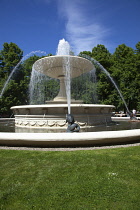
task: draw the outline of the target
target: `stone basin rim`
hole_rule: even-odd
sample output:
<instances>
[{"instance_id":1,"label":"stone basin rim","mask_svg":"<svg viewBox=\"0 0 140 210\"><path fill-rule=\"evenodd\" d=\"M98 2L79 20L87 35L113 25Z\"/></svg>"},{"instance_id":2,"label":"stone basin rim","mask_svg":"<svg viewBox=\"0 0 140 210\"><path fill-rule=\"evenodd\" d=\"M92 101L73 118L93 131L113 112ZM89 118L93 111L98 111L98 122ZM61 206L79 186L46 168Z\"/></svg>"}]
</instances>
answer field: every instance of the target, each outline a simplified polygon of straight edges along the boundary
<instances>
[{"instance_id":1,"label":"stone basin rim","mask_svg":"<svg viewBox=\"0 0 140 210\"><path fill-rule=\"evenodd\" d=\"M64 58L70 58L69 63L71 67L71 78L74 78L79 76L84 73L86 73L92 70L95 70L95 67L92 62L87 59L84 58L79 56L65 55L56 55L54 56L50 56L42 58L38 60L33 64L33 68L37 71L46 75L53 78L60 79L60 77L64 77L64 72L63 67L68 65L66 61L66 63L64 62Z\"/></svg>"},{"instance_id":2,"label":"stone basin rim","mask_svg":"<svg viewBox=\"0 0 140 210\"><path fill-rule=\"evenodd\" d=\"M115 131L107 131L97 132L69 133L7 133L1 132L0 139L0 145L3 146L7 145L16 146L39 146L46 147L55 146L69 146L92 145L101 144L112 143L110 144L116 143L133 141L140 140L140 129L134 129L136 130Z\"/></svg>"},{"instance_id":3,"label":"stone basin rim","mask_svg":"<svg viewBox=\"0 0 140 210\"><path fill-rule=\"evenodd\" d=\"M15 109L30 108L59 108L68 107L68 105L66 104L46 104L44 105L23 105L15 106L11 107L11 109ZM110 105L96 104L71 104L71 107L86 107L84 108L88 107L91 108L89 107L93 108L91 107L96 108L115 108L115 107L114 105Z\"/></svg>"}]
</instances>

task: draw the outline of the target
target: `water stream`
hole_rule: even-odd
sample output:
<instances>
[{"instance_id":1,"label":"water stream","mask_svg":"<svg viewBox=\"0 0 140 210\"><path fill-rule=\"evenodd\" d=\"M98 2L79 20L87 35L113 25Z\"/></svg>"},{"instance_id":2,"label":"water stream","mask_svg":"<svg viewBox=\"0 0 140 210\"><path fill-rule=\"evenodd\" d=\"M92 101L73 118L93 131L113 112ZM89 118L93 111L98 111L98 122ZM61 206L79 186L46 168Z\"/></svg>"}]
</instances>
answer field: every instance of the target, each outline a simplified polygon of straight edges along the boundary
<instances>
[{"instance_id":1,"label":"water stream","mask_svg":"<svg viewBox=\"0 0 140 210\"><path fill-rule=\"evenodd\" d=\"M21 63L33 54L37 53L46 54L46 52L38 50L39 51L33 51L23 57L13 69L10 74L3 87L0 94L0 99L3 95L3 93L4 93L7 86L10 80L15 72L18 68Z\"/></svg>"},{"instance_id":2,"label":"water stream","mask_svg":"<svg viewBox=\"0 0 140 210\"><path fill-rule=\"evenodd\" d=\"M91 60L93 60L93 62L99 66L102 71L106 74L114 85L120 96L125 106L128 113L130 112L127 105L121 92L113 79L110 74L99 62L92 58Z\"/></svg>"},{"instance_id":3,"label":"water stream","mask_svg":"<svg viewBox=\"0 0 140 210\"><path fill-rule=\"evenodd\" d=\"M91 56L85 55L81 55L81 56L86 58L93 62L95 65L99 66L99 67L108 77L111 81L113 85L114 85L120 96L125 106L128 113L130 113L130 112L127 105L121 92L113 79L110 74L98 61L93 58L89 57Z\"/></svg>"},{"instance_id":4,"label":"water stream","mask_svg":"<svg viewBox=\"0 0 140 210\"><path fill-rule=\"evenodd\" d=\"M71 70L70 61L70 57L64 57L63 60L63 70L65 77L65 85L67 98L68 110L68 114L72 113L71 112ZM66 40L65 42L65 39L63 39L59 41L58 47L56 55L70 55L71 49L69 44Z\"/></svg>"},{"instance_id":5,"label":"water stream","mask_svg":"<svg viewBox=\"0 0 140 210\"><path fill-rule=\"evenodd\" d=\"M29 88L29 104L44 104L45 102L45 89L44 91L45 86L41 84L45 83L44 82L44 80L48 80L47 79L46 75L42 74L35 70L34 71L34 67L33 65L30 79Z\"/></svg>"}]
</instances>

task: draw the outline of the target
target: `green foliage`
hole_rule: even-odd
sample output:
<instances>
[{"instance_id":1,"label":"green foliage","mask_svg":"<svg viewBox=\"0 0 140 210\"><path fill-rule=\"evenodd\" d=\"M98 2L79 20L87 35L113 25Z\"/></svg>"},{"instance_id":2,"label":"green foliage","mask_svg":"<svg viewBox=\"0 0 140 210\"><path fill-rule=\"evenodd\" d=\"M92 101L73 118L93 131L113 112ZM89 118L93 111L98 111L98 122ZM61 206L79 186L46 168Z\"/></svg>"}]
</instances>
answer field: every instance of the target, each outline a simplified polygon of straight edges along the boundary
<instances>
[{"instance_id":1,"label":"green foliage","mask_svg":"<svg viewBox=\"0 0 140 210\"><path fill-rule=\"evenodd\" d=\"M32 66L36 60L40 59L41 57L34 55L33 55L20 64L16 69L9 82L1 99L0 100L0 115L3 116L7 116L7 117L12 115L10 108L13 106L27 104L29 103L28 91L31 74L32 68ZM0 74L1 78L0 83L0 89L2 90L3 87L10 74L18 63L20 62L23 56L23 52L21 50L16 44L12 43L8 44L9 43L4 43L3 48L0 52Z\"/></svg>"},{"instance_id":2,"label":"green foliage","mask_svg":"<svg viewBox=\"0 0 140 210\"><path fill-rule=\"evenodd\" d=\"M140 54L140 43L139 41L136 45L136 50L135 50L137 54Z\"/></svg>"},{"instance_id":3,"label":"green foliage","mask_svg":"<svg viewBox=\"0 0 140 210\"><path fill-rule=\"evenodd\" d=\"M97 87L98 103L108 104L112 104L110 98L109 100L110 90L111 90L113 85L112 84L106 74L103 72L101 70L97 65L95 65L96 69L97 81ZM94 47L92 50L92 57L100 63L103 67L109 71L110 67L112 64L112 56L108 50L106 49L104 45L97 45L97 47Z\"/></svg>"},{"instance_id":4,"label":"green foliage","mask_svg":"<svg viewBox=\"0 0 140 210\"><path fill-rule=\"evenodd\" d=\"M104 45L96 45L98 46L93 48L91 53L88 51L81 52L80 54L84 54L88 55L96 60L108 71L123 95L127 105L130 110L134 108L138 110L140 110L140 96L139 92L140 88L140 43L139 41L136 45L136 50L134 50L124 44L118 46L113 54L112 54L106 49ZM114 85L113 84L105 74L99 67L95 65L96 66L97 82L97 87L98 103L108 104L112 104L116 106L116 110L122 110L126 111L126 107L125 107L123 102Z\"/></svg>"},{"instance_id":5,"label":"green foliage","mask_svg":"<svg viewBox=\"0 0 140 210\"><path fill-rule=\"evenodd\" d=\"M122 148L114 149L110 149L87 151L69 151L57 152L27 151L1 150L0 155L0 169L1 173L0 188L0 209L8 209L12 210L19 209L23 210L26 209L65 209L69 210L74 209L74 210L81 209L128 209L132 210L133 209L137 210L140 206L140 186L139 188L140 180L139 176L140 172L139 161L140 163L139 146L135 147Z\"/></svg>"},{"instance_id":6,"label":"green foliage","mask_svg":"<svg viewBox=\"0 0 140 210\"><path fill-rule=\"evenodd\" d=\"M11 72L12 70L22 58L23 56L23 51L21 51L21 49L15 44L11 42L10 44L6 43L3 44L3 50L0 51L0 76L5 78L6 79Z\"/></svg>"},{"instance_id":7,"label":"green foliage","mask_svg":"<svg viewBox=\"0 0 140 210\"><path fill-rule=\"evenodd\" d=\"M119 85L120 89L129 108L131 110L134 108L138 109L138 104L139 98L138 89L140 89L140 84L138 84L138 82L139 72L138 74L139 69L138 69L136 64L137 62L137 57L135 54L134 50L131 48L126 46L126 45L123 44L119 46L118 47L113 55L114 65L113 63L112 70L112 77L116 80Z\"/></svg>"},{"instance_id":8,"label":"green foliage","mask_svg":"<svg viewBox=\"0 0 140 210\"><path fill-rule=\"evenodd\" d=\"M23 57L23 53L22 51L16 44L12 43L8 44L9 43L5 43L3 44L3 48L0 52L0 76L1 78L0 83L0 87L1 89L8 78L8 77L14 68L19 62L22 58ZM15 104L19 104L19 100L20 102L23 98L22 92L24 92L24 89L21 87L20 80L23 79L23 73L21 69L21 65L19 65L17 69L17 71L15 75L14 74L15 79L11 81L7 87L5 92L3 96L0 100L0 114L3 115L8 115L10 116L12 112L10 110L11 105Z\"/></svg>"},{"instance_id":9,"label":"green foliage","mask_svg":"<svg viewBox=\"0 0 140 210\"><path fill-rule=\"evenodd\" d=\"M38 55L34 55L30 57L23 62L22 67L23 67L25 76L30 77L31 75L32 67L34 63L34 62L41 58L42 57L36 56Z\"/></svg>"}]
</instances>

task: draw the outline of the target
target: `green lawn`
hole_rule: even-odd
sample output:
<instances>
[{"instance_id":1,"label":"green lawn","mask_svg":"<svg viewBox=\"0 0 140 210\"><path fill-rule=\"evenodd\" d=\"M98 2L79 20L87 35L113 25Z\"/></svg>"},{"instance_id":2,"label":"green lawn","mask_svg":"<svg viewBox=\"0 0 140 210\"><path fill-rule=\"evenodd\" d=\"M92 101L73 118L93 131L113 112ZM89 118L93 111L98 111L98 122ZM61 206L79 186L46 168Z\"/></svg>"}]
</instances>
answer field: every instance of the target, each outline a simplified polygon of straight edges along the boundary
<instances>
[{"instance_id":1,"label":"green lawn","mask_svg":"<svg viewBox=\"0 0 140 210\"><path fill-rule=\"evenodd\" d=\"M95 209L100 210L110 209L131 210L140 209L140 146L135 147L121 148L100 150L84 151L59 152L29 151L0 150L0 205L0 210L26 210L30 209L45 210L52 210L65 209L76 210Z\"/></svg>"}]
</instances>

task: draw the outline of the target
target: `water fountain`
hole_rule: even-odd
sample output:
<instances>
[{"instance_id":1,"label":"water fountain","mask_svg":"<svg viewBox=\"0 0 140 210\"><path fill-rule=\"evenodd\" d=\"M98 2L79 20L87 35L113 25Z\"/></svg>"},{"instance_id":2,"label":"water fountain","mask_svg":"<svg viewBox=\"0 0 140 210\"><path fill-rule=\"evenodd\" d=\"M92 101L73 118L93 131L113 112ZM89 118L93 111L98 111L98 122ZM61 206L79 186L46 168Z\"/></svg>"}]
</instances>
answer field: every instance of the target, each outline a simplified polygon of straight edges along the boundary
<instances>
[{"instance_id":1,"label":"water fountain","mask_svg":"<svg viewBox=\"0 0 140 210\"><path fill-rule=\"evenodd\" d=\"M62 130L63 131L67 128L66 118L66 114L73 114L77 122L81 127L82 131L90 127L111 122L111 114L114 107L113 105L85 104L81 101L73 99L71 99L71 95L70 90L71 90L70 85L71 78L79 77L80 75L95 69L93 63L87 59L81 57L75 56L70 55L70 47L68 43L64 40L60 40L58 47L58 52L56 56L45 57L40 59L35 62L32 69L48 76L52 78L59 79L60 81L60 90L57 96L51 101L47 101L46 104L40 105L31 105L15 106L11 108L15 115L15 120L16 130L19 130L19 128L46 128L47 132L54 132Z\"/></svg>"},{"instance_id":2,"label":"water fountain","mask_svg":"<svg viewBox=\"0 0 140 210\"><path fill-rule=\"evenodd\" d=\"M59 42L58 51L56 56L45 57L40 59L35 62L33 66L33 70L37 71L50 77L55 78L60 80L60 90L57 96L51 101L47 101L46 104L36 105L29 105L17 106L11 107L15 115L15 119L16 133L1 133L0 140L0 145L12 145L45 146L87 145L105 143L117 142L126 141L139 140L140 136L140 130L138 129L133 130L102 132L84 132L89 128L99 125L105 124L111 122L111 117L112 111L115 107L112 105L90 104L85 104L81 101L73 99L71 99L71 90L70 86L71 82L71 78L74 78L79 76L96 68L94 67L92 62L85 58L71 55L69 45L64 39ZM73 113L77 125L80 125L82 131L78 133L66 133L67 124L66 121L66 114L70 114ZM35 131L39 128L44 129L46 133L38 133Z\"/></svg>"}]
</instances>

